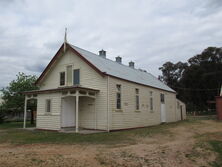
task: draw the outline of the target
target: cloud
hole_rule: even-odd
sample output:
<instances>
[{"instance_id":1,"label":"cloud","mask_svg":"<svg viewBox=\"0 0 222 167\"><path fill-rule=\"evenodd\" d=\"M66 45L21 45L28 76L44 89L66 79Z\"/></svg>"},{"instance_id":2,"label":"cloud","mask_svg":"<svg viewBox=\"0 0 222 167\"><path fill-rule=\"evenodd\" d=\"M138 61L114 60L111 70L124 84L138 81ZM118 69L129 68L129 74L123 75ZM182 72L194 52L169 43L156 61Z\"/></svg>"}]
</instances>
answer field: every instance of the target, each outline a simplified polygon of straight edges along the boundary
<instances>
[{"instance_id":1,"label":"cloud","mask_svg":"<svg viewBox=\"0 0 222 167\"><path fill-rule=\"evenodd\" d=\"M57 0L40 0L36 1L22 0L18 0L8 1L4 0L0 2L0 20L4 21L4 24L0 24L0 68L1 72L0 81L0 87L6 86L15 76L19 72L23 72L30 74L40 75L41 72L55 54L63 42L64 36L64 28L68 27L68 41L73 44L96 53L102 48L107 51L108 58L113 59L119 55L123 57L123 63L127 65L130 60L135 61L136 67L143 68L157 76L161 73L158 69L164 62L169 61L175 62L180 61L185 61L189 58L199 53L208 46L222 46L222 24L220 20L222 19L222 0L158 0L142 0L138 1L132 0L114 0L110 1L100 0L84 0L80 1L74 0L68 0L65 2Z\"/></svg>"},{"instance_id":2,"label":"cloud","mask_svg":"<svg viewBox=\"0 0 222 167\"><path fill-rule=\"evenodd\" d=\"M26 70L40 73L43 71L46 65L46 63L42 63L44 62L37 64L29 64L25 66L25 68Z\"/></svg>"}]
</instances>

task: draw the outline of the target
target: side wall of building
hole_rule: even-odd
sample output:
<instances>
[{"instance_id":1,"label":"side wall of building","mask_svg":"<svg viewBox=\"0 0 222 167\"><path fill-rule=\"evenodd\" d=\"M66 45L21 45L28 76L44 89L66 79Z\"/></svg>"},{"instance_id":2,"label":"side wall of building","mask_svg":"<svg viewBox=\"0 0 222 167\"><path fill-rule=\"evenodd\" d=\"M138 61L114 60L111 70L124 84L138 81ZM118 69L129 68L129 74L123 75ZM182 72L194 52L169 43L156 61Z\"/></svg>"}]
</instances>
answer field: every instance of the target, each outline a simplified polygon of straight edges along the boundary
<instances>
[{"instance_id":1,"label":"side wall of building","mask_svg":"<svg viewBox=\"0 0 222 167\"><path fill-rule=\"evenodd\" d=\"M176 95L177 94L145 86L140 85L112 77L109 77L109 97L110 105L109 103L110 117L110 129L114 130L117 129L133 128L137 127L141 127L160 124L161 122L160 112L161 108L160 93L164 94L165 98L166 122L172 122L177 121L176 104ZM121 85L121 106L122 106L121 110L116 110L116 95L117 91L116 84ZM139 89L139 100L140 106L138 112L136 109L136 98L135 89ZM153 110L151 110L150 105L150 100L151 96L153 100Z\"/></svg>"},{"instance_id":2,"label":"side wall of building","mask_svg":"<svg viewBox=\"0 0 222 167\"><path fill-rule=\"evenodd\" d=\"M56 88L61 87L59 84L60 72L65 72L68 65L72 65L74 69L80 69L80 86L88 88L97 89L100 91L96 96L95 102L96 120L96 129L107 130L107 77L102 76L86 63L78 56L71 51L67 51L65 55L61 56L55 65L51 68L49 72L41 84L40 88L41 90L52 89ZM59 123L61 114L61 93L52 94L46 94L38 96L38 104L37 115L39 115L37 118L37 128L57 129L61 127ZM44 115L45 111L45 100L52 97L52 103L57 106L52 108L52 113L56 113L58 116L48 116ZM89 126L87 121L88 117L83 118L81 114L80 117L82 126ZM82 102L79 103L82 104ZM86 113L83 114L86 115Z\"/></svg>"},{"instance_id":3,"label":"side wall of building","mask_svg":"<svg viewBox=\"0 0 222 167\"><path fill-rule=\"evenodd\" d=\"M180 120L185 120L186 118L186 105L184 103L177 99L176 102L177 102L176 105L177 118L178 122Z\"/></svg>"}]
</instances>

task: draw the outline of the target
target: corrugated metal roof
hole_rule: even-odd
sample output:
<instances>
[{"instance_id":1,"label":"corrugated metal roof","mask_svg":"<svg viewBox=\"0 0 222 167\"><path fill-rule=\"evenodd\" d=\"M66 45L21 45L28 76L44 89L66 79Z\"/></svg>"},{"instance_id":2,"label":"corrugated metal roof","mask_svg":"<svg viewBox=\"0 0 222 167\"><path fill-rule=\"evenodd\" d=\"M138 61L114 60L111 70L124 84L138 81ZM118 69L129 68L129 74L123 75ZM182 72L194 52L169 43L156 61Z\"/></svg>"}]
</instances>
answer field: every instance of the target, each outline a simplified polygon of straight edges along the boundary
<instances>
[{"instance_id":1,"label":"corrugated metal roof","mask_svg":"<svg viewBox=\"0 0 222 167\"><path fill-rule=\"evenodd\" d=\"M134 69L130 67L116 62L106 58L104 58L98 55L88 51L80 48L70 44L69 45L78 52L92 64L98 68L101 72L104 72L110 75L127 80L141 84L157 88L173 92L176 92L162 82L157 79L156 77L151 74L147 72L142 71L138 69Z\"/></svg>"}]
</instances>

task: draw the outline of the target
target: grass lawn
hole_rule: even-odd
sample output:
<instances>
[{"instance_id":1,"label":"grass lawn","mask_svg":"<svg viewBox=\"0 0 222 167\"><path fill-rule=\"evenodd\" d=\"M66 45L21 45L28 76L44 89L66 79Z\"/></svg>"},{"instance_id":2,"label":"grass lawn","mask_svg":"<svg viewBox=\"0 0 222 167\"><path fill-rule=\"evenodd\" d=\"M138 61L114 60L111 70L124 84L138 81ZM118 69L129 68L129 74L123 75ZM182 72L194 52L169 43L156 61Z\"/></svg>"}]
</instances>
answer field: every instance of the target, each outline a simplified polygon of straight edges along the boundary
<instances>
[{"instance_id":1,"label":"grass lawn","mask_svg":"<svg viewBox=\"0 0 222 167\"><path fill-rule=\"evenodd\" d=\"M178 123L172 123L160 125L144 128L113 132L109 133L105 132L105 133L90 134L84 135L86 134L67 133L63 133L50 131L44 131L38 130L30 131L21 129L23 124L20 122L12 122L0 124L0 143L26 144L39 143L55 143L68 144L72 143L73 144L77 143L102 144L113 144L117 143L119 144L127 142L128 143L135 143L134 137L142 137L151 136L155 134L159 134L172 135L172 133L168 131L169 128L177 126L179 124L187 124L191 121L185 121ZM28 122L26 127L32 127Z\"/></svg>"},{"instance_id":2,"label":"grass lawn","mask_svg":"<svg viewBox=\"0 0 222 167\"><path fill-rule=\"evenodd\" d=\"M21 166L74 166L80 167L85 166L95 167L99 166L110 167L123 167L127 166L131 167L138 166L162 166L166 167L177 166L188 166L197 167L202 166L222 167L222 122L211 120L187 119L189 120L174 123L170 123L144 128L106 133L88 134L62 133L50 131L44 131L36 130L32 131L22 129L22 122L11 122L0 124L0 166L15 166L18 164ZM26 127L31 127L29 122Z\"/></svg>"}]
</instances>

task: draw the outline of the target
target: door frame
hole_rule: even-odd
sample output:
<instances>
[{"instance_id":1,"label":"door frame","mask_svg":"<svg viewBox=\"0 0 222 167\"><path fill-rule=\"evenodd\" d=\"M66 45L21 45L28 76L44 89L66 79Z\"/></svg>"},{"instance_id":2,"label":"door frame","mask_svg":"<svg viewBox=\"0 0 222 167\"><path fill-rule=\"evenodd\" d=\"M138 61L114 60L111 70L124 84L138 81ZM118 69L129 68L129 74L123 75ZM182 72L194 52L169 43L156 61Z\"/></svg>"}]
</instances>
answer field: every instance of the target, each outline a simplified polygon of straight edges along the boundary
<instances>
[{"instance_id":1,"label":"door frame","mask_svg":"<svg viewBox=\"0 0 222 167\"><path fill-rule=\"evenodd\" d=\"M62 97L61 100L61 109L60 120L60 124L61 128L70 127L75 127L75 111L76 113L75 108L75 99L74 98L76 97L72 96L68 96L66 97ZM73 112L73 120L72 120L74 124L70 126L64 126L64 121L63 123L64 119L63 121L64 117L64 113L65 115L64 110L64 104L65 106L64 100L68 99L69 98L73 98L74 99L73 104L74 105Z\"/></svg>"},{"instance_id":2,"label":"door frame","mask_svg":"<svg viewBox=\"0 0 222 167\"><path fill-rule=\"evenodd\" d=\"M165 94L161 93L160 94L160 118L161 116L160 120L161 118L161 123L165 123L166 121L166 114L165 99Z\"/></svg>"},{"instance_id":3,"label":"door frame","mask_svg":"<svg viewBox=\"0 0 222 167\"><path fill-rule=\"evenodd\" d=\"M183 114L182 105L180 105L181 116L181 120L183 120Z\"/></svg>"}]
</instances>

